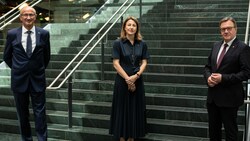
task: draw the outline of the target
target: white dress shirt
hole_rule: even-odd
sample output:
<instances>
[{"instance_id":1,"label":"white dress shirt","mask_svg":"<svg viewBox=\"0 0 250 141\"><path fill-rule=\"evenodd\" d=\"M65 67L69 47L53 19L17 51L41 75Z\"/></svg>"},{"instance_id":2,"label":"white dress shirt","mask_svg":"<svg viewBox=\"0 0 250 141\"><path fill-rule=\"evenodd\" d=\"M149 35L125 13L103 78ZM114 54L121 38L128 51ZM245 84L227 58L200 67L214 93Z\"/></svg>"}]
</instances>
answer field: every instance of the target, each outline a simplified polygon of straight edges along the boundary
<instances>
[{"instance_id":1,"label":"white dress shirt","mask_svg":"<svg viewBox=\"0 0 250 141\"><path fill-rule=\"evenodd\" d=\"M224 47L224 44L228 44L228 46L227 46L225 54L226 54L226 53L232 44L235 38L236 38L235 36L232 40L227 43L224 41L224 42L220 48L217 58L217 62L218 64L219 57Z\"/></svg>"},{"instance_id":2,"label":"white dress shirt","mask_svg":"<svg viewBox=\"0 0 250 141\"><path fill-rule=\"evenodd\" d=\"M27 31L28 31L23 25L22 28L22 40L21 38L22 45L26 53L27 39L28 34ZM33 52L36 45L35 31L35 27L34 25L30 31L32 31L30 37L31 35L32 45L32 52Z\"/></svg>"}]
</instances>

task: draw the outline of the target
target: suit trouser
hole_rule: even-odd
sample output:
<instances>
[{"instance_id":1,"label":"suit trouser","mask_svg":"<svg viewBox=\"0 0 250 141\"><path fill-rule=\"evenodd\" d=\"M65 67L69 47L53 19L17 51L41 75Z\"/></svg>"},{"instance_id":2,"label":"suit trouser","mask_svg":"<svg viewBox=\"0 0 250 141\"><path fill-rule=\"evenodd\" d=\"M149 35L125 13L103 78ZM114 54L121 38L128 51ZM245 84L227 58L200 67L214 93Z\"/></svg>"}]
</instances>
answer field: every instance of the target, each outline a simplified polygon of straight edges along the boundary
<instances>
[{"instance_id":1,"label":"suit trouser","mask_svg":"<svg viewBox=\"0 0 250 141\"><path fill-rule=\"evenodd\" d=\"M31 98L32 105L34 116L35 124L35 128L38 139L38 141L47 141L47 132L46 115L45 98L45 94L44 92L40 93L29 92L25 93L14 93L15 100L17 112L17 114L19 122L19 126L22 139L22 141L32 141L32 137L31 128L29 120L29 95Z\"/></svg>"},{"instance_id":2,"label":"suit trouser","mask_svg":"<svg viewBox=\"0 0 250 141\"><path fill-rule=\"evenodd\" d=\"M221 141L222 135L222 124L224 125L226 141L237 141L238 128L237 123L237 115L238 107L219 107L214 103L208 103L207 106L209 122L209 133L210 141Z\"/></svg>"}]
</instances>

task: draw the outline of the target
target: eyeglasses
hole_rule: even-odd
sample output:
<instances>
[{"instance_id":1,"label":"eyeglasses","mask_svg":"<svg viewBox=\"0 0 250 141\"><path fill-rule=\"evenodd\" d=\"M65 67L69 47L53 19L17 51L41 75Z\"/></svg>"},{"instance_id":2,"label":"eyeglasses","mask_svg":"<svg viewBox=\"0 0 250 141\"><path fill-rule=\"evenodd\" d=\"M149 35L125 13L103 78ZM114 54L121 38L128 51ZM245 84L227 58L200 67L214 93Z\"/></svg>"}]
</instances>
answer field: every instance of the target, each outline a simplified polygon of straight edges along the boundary
<instances>
[{"instance_id":1,"label":"eyeglasses","mask_svg":"<svg viewBox=\"0 0 250 141\"><path fill-rule=\"evenodd\" d=\"M233 28L236 28L234 27L228 27L224 28L220 28L221 33L222 32L225 32L226 30L230 32Z\"/></svg>"},{"instance_id":2,"label":"eyeglasses","mask_svg":"<svg viewBox=\"0 0 250 141\"><path fill-rule=\"evenodd\" d=\"M21 14L21 16L26 17L30 16L28 17L34 17L36 15L34 14Z\"/></svg>"}]
</instances>

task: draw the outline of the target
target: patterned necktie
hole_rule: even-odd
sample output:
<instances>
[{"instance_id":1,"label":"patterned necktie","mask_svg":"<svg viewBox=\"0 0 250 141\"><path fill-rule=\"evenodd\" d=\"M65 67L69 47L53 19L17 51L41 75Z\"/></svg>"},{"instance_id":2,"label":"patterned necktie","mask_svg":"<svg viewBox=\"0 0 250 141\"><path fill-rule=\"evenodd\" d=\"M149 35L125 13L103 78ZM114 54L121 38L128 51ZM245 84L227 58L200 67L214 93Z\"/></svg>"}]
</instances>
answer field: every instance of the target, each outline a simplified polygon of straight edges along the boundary
<instances>
[{"instance_id":1,"label":"patterned necktie","mask_svg":"<svg viewBox=\"0 0 250 141\"><path fill-rule=\"evenodd\" d=\"M26 52L29 58L30 56L31 58L32 52L32 44L31 35L29 35L33 32L31 31L27 31L26 33L28 34L27 38L27 42L25 43L27 43L26 48Z\"/></svg>"},{"instance_id":2,"label":"patterned necktie","mask_svg":"<svg viewBox=\"0 0 250 141\"><path fill-rule=\"evenodd\" d=\"M217 67L218 69L224 56L226 52L226 48L228 47L228 44L224 44L223 50L222 51L219 57L217 64Z\"/></svg>"}]
</instances>

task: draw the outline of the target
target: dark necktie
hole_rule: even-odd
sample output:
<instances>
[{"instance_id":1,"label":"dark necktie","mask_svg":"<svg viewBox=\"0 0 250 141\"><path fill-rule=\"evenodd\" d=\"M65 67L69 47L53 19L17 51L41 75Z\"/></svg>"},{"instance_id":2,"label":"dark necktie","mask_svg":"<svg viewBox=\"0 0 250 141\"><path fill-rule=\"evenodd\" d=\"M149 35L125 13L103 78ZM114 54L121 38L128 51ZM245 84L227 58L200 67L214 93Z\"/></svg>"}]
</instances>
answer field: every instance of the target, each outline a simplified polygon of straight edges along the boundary
<instances>
[{"instance_id":1,"label":"dark necktie","mask_svg":"<svg viewBox=\"0 0 250 141\"><path fill-rule=\"evenodd\" d=\"M222 60L226 52L226 48L228 47L228 44L224 44L223 50L222 51L219 57L217 64L217 69L219 67Z\"/></svg>"},{"instance_id":2,"label":"dark necktie","mask_svg":"<svg viewBox=\"0 0 250 141\"><path fill-rule=\"evenodd\" d=\"M29 58L32 54L32 44L31 35L29 35L33 32L31 31L27 31L26 33L28 34L27 39L27 40L26 52L28 56Z\"/></svg>"}]
</instances>

